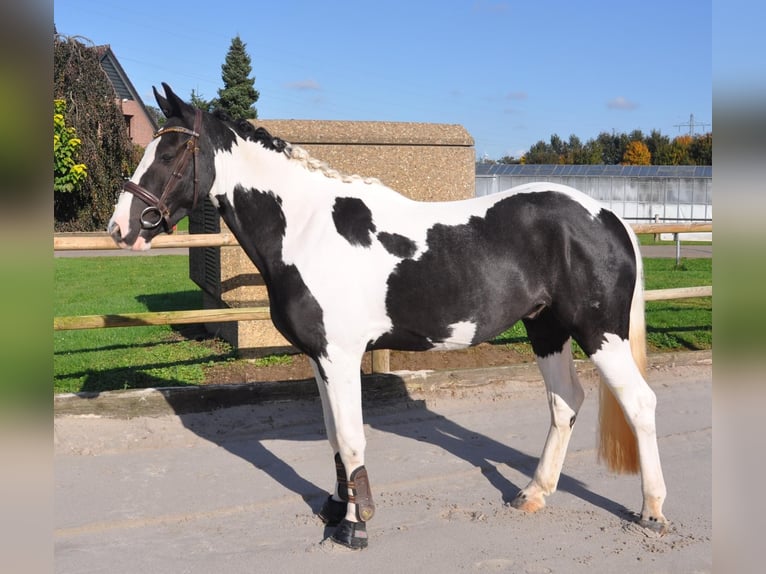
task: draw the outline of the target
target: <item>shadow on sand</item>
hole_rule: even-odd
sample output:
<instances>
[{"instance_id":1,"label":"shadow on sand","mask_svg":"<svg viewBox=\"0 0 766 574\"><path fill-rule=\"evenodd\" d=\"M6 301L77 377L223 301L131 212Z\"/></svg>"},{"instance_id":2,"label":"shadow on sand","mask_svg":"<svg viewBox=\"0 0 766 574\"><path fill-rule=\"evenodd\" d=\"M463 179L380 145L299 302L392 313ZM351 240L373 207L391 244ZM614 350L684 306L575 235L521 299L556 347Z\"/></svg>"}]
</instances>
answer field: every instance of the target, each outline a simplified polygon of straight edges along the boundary
<instances>
[{"instance_id":1,"label":"shadow on sand","mask_svg":"<svg viewBox=\"0 0 766 574\"><path fill-rule=\"evenodd\" d=\"M322 417L321 405L314 381L291 381L275 383L259 383L207 389L202 400L183 391L167 393L164 397L188 429L248 462L303 499L314 514L318 512L328 494L327 489L334 478L334 464L327 446L319 443L326 438ZM478 468L491 485L496 488L504 502L509 503L525 484L514 484L497 470L497 460L529 477L533 475L538 458L462 426L428 409L424 401L411 398L403 379L395 375L363 375L363 403L366 424L375 429L436 446ZM263 443L272 439L303 441L318 441L318 448L327 448L327 483L323 488L302 477L298 471L270 451ZM558 488L621 518L632 514L624 506L589 490L583 483L562 472ZM200 413L227 407L258 404L258 413L245 422L245 429L219 428L200 418ZM405 409L417 418L417 424L398 424L391 422L390 414ZM540 436L541 451L545 437Z\"/></svg>"}]
</instances>

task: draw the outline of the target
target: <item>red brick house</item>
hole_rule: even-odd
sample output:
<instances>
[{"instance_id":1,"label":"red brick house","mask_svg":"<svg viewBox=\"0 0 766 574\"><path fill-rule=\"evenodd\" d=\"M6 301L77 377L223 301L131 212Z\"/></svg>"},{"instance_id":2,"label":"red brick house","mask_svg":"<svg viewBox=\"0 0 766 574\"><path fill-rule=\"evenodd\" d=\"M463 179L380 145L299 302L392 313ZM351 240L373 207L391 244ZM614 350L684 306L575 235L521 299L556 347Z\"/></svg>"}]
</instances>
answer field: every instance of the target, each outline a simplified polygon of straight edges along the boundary
<instances>
[{"instance_id":1,"label":"red brick house","mask_svg":"<svg viewBox=\"0 0 766 574\"><path fill-rule=\"evenodd\" d=\"M144 147L150 142L154 133L158 127L152 115L147 111L146 107L108 44L95 47L101 65L116 92L116 101L124 116L129 136L134 144Z\"/></svg>"}]
</instances>

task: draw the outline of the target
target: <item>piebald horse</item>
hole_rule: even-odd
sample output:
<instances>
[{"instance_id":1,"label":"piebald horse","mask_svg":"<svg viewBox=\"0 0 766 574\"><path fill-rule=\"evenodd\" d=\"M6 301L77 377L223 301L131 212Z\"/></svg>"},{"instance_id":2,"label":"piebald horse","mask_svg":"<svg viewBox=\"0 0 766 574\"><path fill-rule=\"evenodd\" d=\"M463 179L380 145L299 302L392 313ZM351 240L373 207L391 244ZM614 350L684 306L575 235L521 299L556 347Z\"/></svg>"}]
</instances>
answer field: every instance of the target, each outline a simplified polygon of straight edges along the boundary
<instances>
[{"instance_id":1,"label":"piebald horse","mask_svg":"<svg viewBox=\"0 0 766 574\"><path fill-rule=\"evenodd\" d=\"M642 262L634 234L615 214L573 188L549 183L526 184L494 195L454 202L417 202L400 195L377 180L341 174L296 147L249 122L194 109L163 83L165 94L153 91L166 119L121 193L107 230L119 247L148 251L156 234L168 232L208 197L263 276L268 291L272 321L284 337L310 359L319 389L327 434L335 458L336 484L318 516L335 528L332 540L354 549L368 546L366 524L376 511L367 470L361 399L360 360L367 349L421 350L463 348L495 337L521 319L524 323L547 389L551 424L538 465L530 482L514 497L512 507L537 512L557 486L570 437L584 394L573 364L570 342L576 340L601 374L599 456L614 472L640 472L643 500L639 523L661 533L669 527L661 509L666 496L655 429L656 396L644 379L646 354Z\"/></svg>"}]
</instances>

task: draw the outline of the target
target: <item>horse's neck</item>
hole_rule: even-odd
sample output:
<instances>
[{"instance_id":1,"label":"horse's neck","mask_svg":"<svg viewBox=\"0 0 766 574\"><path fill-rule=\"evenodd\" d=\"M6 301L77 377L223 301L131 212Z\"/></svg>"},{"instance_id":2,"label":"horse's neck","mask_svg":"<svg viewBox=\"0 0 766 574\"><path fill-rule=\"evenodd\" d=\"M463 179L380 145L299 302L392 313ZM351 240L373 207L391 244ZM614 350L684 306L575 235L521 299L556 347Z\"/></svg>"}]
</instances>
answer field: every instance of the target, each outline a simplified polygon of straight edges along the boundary
<instances>
[{"instance_id":1,"label":"horse's neck","mask_svg":"<svg viewBox=\"0 0 766 574\"><path fill-rule=\"evenodd\" d=\"M388 190L383 185L365 183L361 180L346 182L339 178L326 175L321 171L308 168L300 162L264 148L256 143L245 142L232 153L223 153L215 158L216 181L210 193L211 199L218 207L222 217L243 248L266 278L277 264L283 262L285 242L298 243L310 241L301 236L305 230L315 230L316 222L331 218L334 200L338 197L366 195L375 186L374 192Z\"/></svg>"}]
</instances>

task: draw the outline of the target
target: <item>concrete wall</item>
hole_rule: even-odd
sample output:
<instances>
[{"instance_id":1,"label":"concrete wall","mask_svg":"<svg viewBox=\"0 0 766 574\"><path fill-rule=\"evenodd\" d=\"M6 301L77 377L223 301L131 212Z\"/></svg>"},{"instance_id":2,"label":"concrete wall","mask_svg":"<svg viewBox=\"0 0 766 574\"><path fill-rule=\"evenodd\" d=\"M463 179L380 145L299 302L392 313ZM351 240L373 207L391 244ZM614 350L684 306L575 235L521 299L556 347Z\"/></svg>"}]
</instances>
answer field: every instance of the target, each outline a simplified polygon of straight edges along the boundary
<instances>
[{"instance_id":1,"label":"concrete wall","mask_svg":"<svg viewBox=\"0 0 766 574\"><path fill-rule=\"evenodd\" d=\"M359 122L300 120L255 120L256 124L265 128L272 134L308 150L311 154L341 172L377 178L390 187L411 198L424 201L441 201L474 198L475 176L475 155L472 136L460 125L386 122ZM195 248L190 251L190 277L204 290L204 308L243 307L268 304L266 289L257 270L240 248ZM290 347L269 321L244 321L209 325L208 330L224 338L237 348L241 356L258 356ZM225 227L208 201L190 220L190 233L225 231Z\"/></svg>"}]
</instances>

